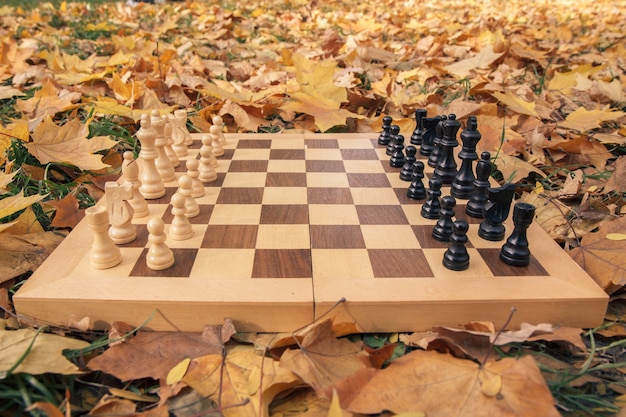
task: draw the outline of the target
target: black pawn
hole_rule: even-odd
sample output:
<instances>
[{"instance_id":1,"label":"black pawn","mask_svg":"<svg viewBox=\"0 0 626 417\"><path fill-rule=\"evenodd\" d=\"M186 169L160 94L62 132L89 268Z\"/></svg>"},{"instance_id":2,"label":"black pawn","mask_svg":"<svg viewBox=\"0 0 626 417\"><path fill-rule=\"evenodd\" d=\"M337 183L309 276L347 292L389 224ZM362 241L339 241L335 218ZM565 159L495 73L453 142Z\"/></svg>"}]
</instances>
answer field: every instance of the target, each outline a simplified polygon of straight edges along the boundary
<instances>
[{"instance_id":1,"label":"black pawn","mask_svg":"<svg viewBox=\"0 0 626 417\"><path fill-rule=\"evenodd\" d=\"M451 184L453 181L457 173L457 165L454 156L454 148L458 146L457 134L462 124L457 120L455 114L450 114L448 120L443 122L443 137L441 140L441 153L437 161L436 167L434 171L435 176L440 177L443 184Z\"/></svg>"},{"instance_id":2,"label":"black pawn","mask_svg":"<svg viewBox=\"0 0 626 417\"><path fill-rule=\"evenodd\" d=\"M535 211L535 206L527 203L515 203L513 214L514 229L510 236L502 247L500 254L500 259L504 262L509 265L520 267L528 266L530 262L530 251L528 247L527 230L533 220Z\"/></svg>"},{"instance_id":3,"label":"black pawn","mask_svg":"<svg viewBox=\"0 0 626 417\"><path fill-rule=\"evenodd\" d=\"M475 177L473 171L472 164L478 157L476 150L477 144L481 138L481 134L477 129L477 120L475 116L469 116L466 128L460 134L462 144L462 148L458 156L462 161L461 166L454 179L451 186L451 193L455 198L464 199L471 199L474 189L474 183Z\"/></svg>"},{"instance_id":4,"label":"black pawn","mask_svg":"<svg viewBox=\"0 0 626 417\"><path fill-rule=\"evenodd\" d=\"M441 200L440 216L432 231L432 237L436 240L446 242L450 241L450 237L452 234L452 217L454 217L454 208L456 204L455 198L451 196L444 196Z\"/></svg>"},{"instance_id":5,"label":"black pawn","mask_svg":"<svg viewBox=\"0 0 626 417\"><path fill-rule=\"evenodd\" d=\"M452 234L450 238L451 244L444 254L442 264L448 269L458 271L469 269L469 255L466 248L467 239L468 223L464 220L458 220L453 223L452 230Z\"/></svg>"},{"instance_id":6,"label":"black pawn","mask_svg":"<svg viewBox=\"0 0 626 417\"><path fill-rule=\"evenodd\" d=\"M435 128L434 136L432 144L433 144L433 148L428 160L428 165L435 168L438 160L441 155L442 150L441 145L441 141L443 138L443 122L447 120L447 116L443 115L439 117L440 119Z\"/></svg>"},{"instance_id":7,"label":"black pawn","mask_svg":"<svg viewBox=\"0 0 626 417\"><path fill-rule=\"evenodd\" d=\"M412 181L408 189L407 194L407 198L414 200L422 200L426 198L426 190L423 184L422 180L424 177L424 165L422 161L417 161L413 163L413 170Z\"/></svg>"},{"instance_id":8,"label":"black pawn","mask_svg":"<svg viewBox=\"0 0 626 417\"><path fill-rule=\"evenodd\" d=\"M427 198L421 209L421 216L428 219L439 219L439 214L441 206L440 203L439 198L441 194L442 181L438 178L434 177L429 179L429 188L426 192Z\"/></svg>"},{"instance_id":9,"label":"black pawn","mask_svg":"<svg viewBox=\"0 0 626 417\"><path fill-rule=\"evenodd\" d=\"M487 201L487 191L490 185L489 179L492 169L489 152L481 152L481 158L477 164L476 169L476 178L473 183L474 189L470 201L467 203L465 213L471 217L478 218L483 218L483 209Z\"/></svg>"},{"instance_id":10,"label":"black pawn","mask_svg":"<svg viewBox=\"0 0 626 417\"><path fill-rule=\"evenodd\" d=\"M398 134L395 139L393 147L393 151L391 155L390 162L391 167L397 168L401 168L405 162L404 149L404 136L399 134Z\"/></svg>"},{"instance_id":11,"label":"black pawn","mask_svg":"<svg viewBox=\"0 0 626 417\"><path fill-rule=\"evenodd\" d=\"M410 143L414 145L422 145L422 139L424 131L422 120L426 117L427 113L426 109L415 109L415 117L416 125L413 133L410 139Z\"/></svg>"},{"instance_id":12,"label":"black pawn","mask_svg":"<svg viewBox=\"0 0 626 417\"><path fill-rule=\"evenodd\" d=\"M416 156L417 150L414 146L409 145L406 148L404 160L404 163L400 172L400 179L404 181L412 181L413 171L413 164L416 160Z\"/></svg>"},{"instance_id":13,"label":"black pawn","mask_svg":"<svg viewBox=\"0 0 626 417\"><path fill-rule=\"evenodd\" d=\"M394 150L394 146L396 142L398 136L400 132L400 127L397 125L392 125L390 128L390 140L386 148L386 154L390 156L391 156Z\"/></svg>"},{"instance_id":14,"label":"black pawn","mask_svg":"<svg viewBox=\"0 0 626 417\"><path fill-rule=\"evenodd\" d=\"M435 117L431 118L424 117L422 120L423 131L422 136L422 143L420 149L420 155L424 156L428 156L432 153L434 148L434 144L433 144L436 126L437 126L441 119L440 115Z\"/></svg>"},{"instance_id":15,"label":"black pawn","mask_svg":"<svg viewBox=\"0 0 626 417\"><path fill-rule=\"evenodd\" d=\"M387 145L391 139L390 130L392 119L390 116L384 116L383 119L382 131L379 136L378 139L378 144L381 145Z\"/></svg>"},{"instance_id":16,"label":"black pawn","mask_svg":"<svg viewBox=\"0 0 626 417\"><path fill-rule=\"evenodd\" d=\"M484 219L479 226L478 235L482 238L489 241L499 241L504 239L505 233L505 227L503 223L508 217L515 189L515 184L508 183L501 187L488 189L488 200L484 207L483 214Z\"/></svg>"}]
</instances>

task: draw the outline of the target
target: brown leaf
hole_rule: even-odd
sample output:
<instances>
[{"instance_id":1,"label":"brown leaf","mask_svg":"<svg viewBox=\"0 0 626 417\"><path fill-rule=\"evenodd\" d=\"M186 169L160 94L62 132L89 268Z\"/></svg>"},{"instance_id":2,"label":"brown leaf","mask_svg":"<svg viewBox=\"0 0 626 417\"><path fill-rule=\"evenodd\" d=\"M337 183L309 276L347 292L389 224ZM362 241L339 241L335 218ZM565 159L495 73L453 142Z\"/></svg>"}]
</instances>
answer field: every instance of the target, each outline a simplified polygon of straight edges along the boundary
<instances>
[{"instance_id":1,"label":"brown leaf","mask_svg":"<svg viewBox=\"0 0 626 417\"><path fill-rule=\"evenodd\" d=\"M607 181L604 187L604 192L607 193L613 191L621 194L626 192L626 156L619 156L615 162L615 167L613 172L610 177Z\"/></svg>"},{"instance_id":2,"label":"brown leaf","mask_svg":"<svg viewBox=\"0 0 626 417\"><path fill-rule=\"evenodd\" d=\"M36 270L38 267L49 255L64 238L52 232L39 233L16 235L0 234L0 283L8 280L27 272Z\"/></svg>"},{"instance_id":3,"label":"brown leaf","mask_svg":"<svg viewBox=\"0 0 626 417\"><path fill-rule=\"evenodd\" d=\"M205 355L221 353L223 348L223 343L216 340L206 341L202 334L194 333L183 333L141 332L124 343L111 347L101 355L91 360L88 365L90 369L106 372L124 381L148 377L156 379L165 379L170 370L183 359L199 357Z\"/></svg>"},{"instance_id":4,"label":"brown leaf","mask_svg":"<svg viewBox=\"0 0 626 417\"><path fill-rule=\"evenodd\" d=\"M619 233L626 230L626 217L621 217L611 221L605 222L597 233L587 233L582 239L579 247L572 250L570 254L575 261L606 291L610 294L618 290L626 284L626 258L624 255L626 252L626 241L622 240L611 240L606 238L607 234L612 233Z\"/></svg>"},{"instance_id":5,"label":"brown leaf","mask_svg":"<svg viewBox=\"0 0 626 417\"><path fill-rule=\"evenodd\" d=\"M536 416L557 417L559 413L554 406L554 400L532 356L525 356L518 360L507 358L481 366L473 362L434 352L416 350L394 361L384 370L365 368L338 382L335 386L343 409L356 413L373 414L387 410L396 413L419 411L427 415L454 416L464 415L476 417Z\"/></svg>"},{"instance_id":6,"label":"brown leaf","mask_svg":"<svg viewBox=\"0 0 626 417\"><path fill-rule=\"evenodd\" d=\"M281 357L280 365L300 376L305 382L316 390L320 396L330 397L326 390L339 380L353 374L359 370L370 366L368 355L362 348L360 344L353 343L346 339L337 339L333 333L331 320L324 320L308 328L302 339L300 350L287 350Z\"/></svg>"},{"instance_id":7,"label":"brown leaf","mask_svg":"<svg viewBox=\"0 0 626 417\"><path fill-rule=\"evenodd\" d=\"M74 228L84 216L84 210L79 210L79 201L71 194L69 194L60 200L54 200L48 201L48 204L55 208L55 213L52 222L50 226L56 228Z\"/></svg>"}]
</instances>

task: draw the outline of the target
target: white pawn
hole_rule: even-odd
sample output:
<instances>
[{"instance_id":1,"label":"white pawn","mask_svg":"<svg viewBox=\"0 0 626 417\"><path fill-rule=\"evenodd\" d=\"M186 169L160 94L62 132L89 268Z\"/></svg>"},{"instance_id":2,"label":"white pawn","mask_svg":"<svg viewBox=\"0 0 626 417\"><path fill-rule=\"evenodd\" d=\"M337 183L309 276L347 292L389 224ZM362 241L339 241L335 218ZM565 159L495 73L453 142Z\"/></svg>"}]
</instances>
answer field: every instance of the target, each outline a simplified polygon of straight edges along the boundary
<instances>
[{"instance_id":1,"label":"white pawn","mask_svg":"<svg viewBox=\"0 0 626 417\"><path fill-rule=\"evenodd\" d=\"M149 213L149 207L144 197L139 191L142 182L139 179L139 166L131 151L126 151L123 155L124 160L122 166L123 184L131 184L133 191L132 199L128 200L134 211L133 218L141 218L147 216Z\"/></svg>"},{"instance_id":2,"label":"white pawn","mask_svg":"<svg viewBox=\"0 0 626 417\"><path fill-rule=\"evenodd\" d=\"M135 225L131 223L134 211L128 200L132 199L133 189L131 184L120 185L116 182L105 182L105 192L107 208L110 218L111 226L108 233L113 242L117 244L125 244L134 240L137 235Z\"/></svg>"},{"instance_id":3,"label":"white pawn","mask_svg":"<svg viewBox=\"0 0 626 417\"><path fill-rule=\"evenodd\" d=\"M220 142L219 137L219 135L213 134L211 132L210 136L211 140L211 144L213 148L214 149L212 151L216 158L224 155L224 149ZM211 126L210 130L214 130L215 125L214 125L212 126Z\"/></svg>"},{"instance_id":4,"label":"white pawn","mask_svg":"<svg viewBox=\"0 0 626 417\"><path fill-rule=\"evenodd\" d=\"M120 249L116 246L109 236L107 232L109 225L109 218L107 210L104 206L94 206L86 209L85 213L89 227L94 237L91 249L90 258L91 266L95 269L107 269L118 265L122 260Z\"/></svg>"},{"instance_id":5,"label":"white pawn","mask_svg":"<svg viewBox=\"0 0 626 417\"><path fill-rule=\"evenodd\" d=\"M166 144L164 148L167 156L173 168L180 166L180 162L177 154L174 150L173 147L172 126L170 122L170 119L168 115L164 115L161 117L165 120L164 130L164 134L167 140Z\"/></svg>"},{"instance_id":6,"label":"white pawn","mask_svg":"<svg viewBox=\"0 0 626 417\"><path fill-rule=\"evenodd\" d=\"M212 118L212 122L213 126L216 126L215 133L216 134L218 135L220 143L223 146L227 144L226 139L224 133L223 123L223 119L221 116L217 115ZM210 133L214 133L211 130L210 131Z\"/></svg>"},{"instance_id":7,"label":"white pawn","mask_svg":"<svg viewBox=\"0 0 626 417\"><path fill-rule=\"evenodd\" d=\"M203 134L200 139L202 144L200 151L200 154L202 154L201 149L206 148L210 150L210 155L207 156L210 160L211 165L215 168L219 167L218 166L218 162L216 157L213 151L212 139L210 135Z\"/></svg>"},{"instance_id":8,"label":"white pawn","mask_svg":"<svg viewBox=\"0 0 626 417\"><path fill-rule=\"evenodd\" d=\"M192 179L186 175L182 175L178 180L179 188L177 192L184 196L186 200L185 203L185 216L188 218L192 218L198 216L200 213L200 209L198 204L195 199L192 195Z\"/></svg>"},{"instance_id":9,"label":"white pawn","mask_svg":"<svg viewBox=\"0 0 626 417\"><path fill-rule=\"evenodd\" d=\"M177 192L172 196L171 200L173 219L169 231L169 238L177 241L190 239L193 235L193 230L188 218L185 216L186 208L185 210L186 197Z\"/></svg>"},{"instance_id":10,"label":"white pawn","mask_svg":"<svg viewBox=\"0 0 626 417\"><path fill-rule=\"evenodd\" d=\"M190 159L186 161L187 175L192 181L192 197L197 198L202 197L205 193L204 187L202 183L198 178L200 174L199 169L199 163L197 159ZM217 180L217 174L216 177Z\"/></svg>"},{"instance_id":11,"label":"white pawn","mask_svg":"<svg viewBox=\"0 0 626 417\"><path fill-rule=\"evenodd\" d=\"M164 233L164 227L165 227L163 219L154 217L147 224L147 229L149 233L148 240L150 244L146 258L146 263L147 267L153 270L163 270L172 266L175 260L173 253L165 243L166 239L166 235Z\"/></svg>"},{"instance_id":12,"label":"white pawn","mask_svg":"<svg viewBox=\"0 0 626 417\"><path fill-rule=\"evenodd\" d=\"M217 173L211 162L211 158L216 159L212 152L212 148L210 146L206 147L204 146L200 149L200 153L199 174L198 178L202 183L208 182L212 182L217 180Z\"/></svg>"}]
</instances>

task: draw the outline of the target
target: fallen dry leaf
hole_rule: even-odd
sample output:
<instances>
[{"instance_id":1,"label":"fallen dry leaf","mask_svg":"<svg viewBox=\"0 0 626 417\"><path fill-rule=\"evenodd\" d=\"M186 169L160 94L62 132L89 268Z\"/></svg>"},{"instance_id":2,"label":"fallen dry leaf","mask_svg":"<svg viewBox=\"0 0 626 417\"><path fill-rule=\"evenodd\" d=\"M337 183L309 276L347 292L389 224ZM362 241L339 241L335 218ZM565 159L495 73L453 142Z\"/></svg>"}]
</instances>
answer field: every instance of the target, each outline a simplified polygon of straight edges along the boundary
<instances>
[{"instance_id":1,"label":"fallen dry leaf","mask_svg":"<svg viewBox=\"0 0 626 417\"><path fill-rule=\"evenodd\" d=\"M35 271L63 239L63 236L52 232L44 232L40 233L14 235L4 233L0 234L0 283L16 277L27 272Z\"/></svg>"},{"instance_id":2,"label":"fallen dry leaf","mask_svg":"<svg viewBox=\"0 0 626 417\"><path fill-rule=\"evenodd\" d=\"M74 228L84 216L84 210L79 210L79 202L72 194L68 194L63 198L59 200L51 200L46 203L54 208L55 212L50 227L59 228Z\"/></svg>"},{"instance_id":3,"label":"fallen dry leaf","mask_svg":"<svg viewBox=\"0 0 626 417\"><path fill-rule=\"evenodd\" d=\"M357 413L372 414L388 411L399 413L419 411L427 415L464 415L477 417L508 416L533 416L556 417L560 415L554 406L554 400L532 356L525 356L519 359L506 358L480 366L474 362L431 351L416 350L392 362L387 368L380 370L369 368L363 369L335 384L342 408Z\"/></svg>"}]
</instances>

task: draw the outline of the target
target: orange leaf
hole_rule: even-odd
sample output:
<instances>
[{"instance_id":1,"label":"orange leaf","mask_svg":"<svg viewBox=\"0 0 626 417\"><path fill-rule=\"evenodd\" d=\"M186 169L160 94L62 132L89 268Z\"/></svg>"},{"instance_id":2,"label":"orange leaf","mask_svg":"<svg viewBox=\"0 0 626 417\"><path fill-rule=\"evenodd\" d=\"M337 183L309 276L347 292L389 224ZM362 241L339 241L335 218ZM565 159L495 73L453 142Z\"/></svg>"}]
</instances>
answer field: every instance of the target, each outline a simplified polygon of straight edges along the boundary
<instances>
[{"instance_id":1,"label":"orange leaf","mask_svg":"<svg viewBox=\"0 0 626 417\"><path fill-rule=\"evenodd\" d=\"M560 122L559 126L567 128L577 130L581 132L601 127L600 123L605 121L616 120L626 115L626 112L606 110L587 110L582 107L580 107L567 116L564 122Z\"/></svg>"}]
</instances>

